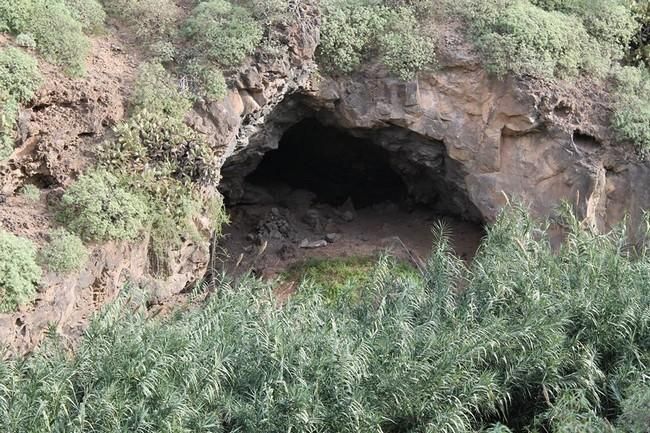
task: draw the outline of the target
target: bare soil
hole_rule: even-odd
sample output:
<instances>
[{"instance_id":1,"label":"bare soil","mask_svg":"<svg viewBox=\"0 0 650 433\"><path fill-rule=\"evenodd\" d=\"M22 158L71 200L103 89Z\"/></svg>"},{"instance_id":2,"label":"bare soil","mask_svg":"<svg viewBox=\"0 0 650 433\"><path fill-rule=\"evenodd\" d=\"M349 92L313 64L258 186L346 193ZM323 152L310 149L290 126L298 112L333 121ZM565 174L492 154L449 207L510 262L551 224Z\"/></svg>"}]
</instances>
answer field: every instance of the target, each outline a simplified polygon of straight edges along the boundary
<instances>
[{"instance_id":1,"label":"bare soil","mask_svg":"<svg viewBox=\"0 0 650 433\"><path fill-rule=\"evenodd\" d=\"M432 227L441 220L450 234L455 254L468 261L474 256L484 232L480 225L451 217L438 215L425 208L407 208L391 202L382 203L356 210L348 203L338 207L316 203L314 195L307 191L281 189L265 193L284 196L284 201L239 205L230 209L231 223L226 229L221 244L222 252L222 264L227 272L238 274L249 272L264 278L272 278L294 264L312 258L328 258L358 256L375 256L387 252L399 258L417 263L425 261L431 250L433 239Z\"/></svg>"}]
</instances>

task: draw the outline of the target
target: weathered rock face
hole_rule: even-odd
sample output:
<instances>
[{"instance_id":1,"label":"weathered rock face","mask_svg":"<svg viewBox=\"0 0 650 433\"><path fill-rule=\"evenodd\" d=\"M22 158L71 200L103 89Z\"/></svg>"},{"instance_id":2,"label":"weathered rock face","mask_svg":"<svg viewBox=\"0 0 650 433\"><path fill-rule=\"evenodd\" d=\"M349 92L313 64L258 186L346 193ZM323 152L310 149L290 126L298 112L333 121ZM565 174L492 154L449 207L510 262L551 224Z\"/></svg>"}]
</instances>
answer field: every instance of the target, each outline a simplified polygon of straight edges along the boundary
<instances>
[{"instance_id":1,"label":"weathered rock face","mask_svg":"<svg viewBox=\"0 0 650 433\"><path fill-rule=\"evenodd\" d=\"M265 121L240 128L236 146L228 148L226 154L229 158L223 169L224 191L236 199L243 194L243 177L255 168L265 152L276 148L284 131L306 117L316 118L322 123L371 140L394 154L392 165L403 178L416 200L424 202L433 200L440 210L459 214L469 219L491 221L510 197L528 204L533 214L542 217L551 216L563 200L573 204L579 216L596 227L605 229L621 220L625 214L632 214L632 222L639 222L640 211L650 205L650 197L644 186L650 177L650 168L636 158L629 148L613 143L608 128L607 112L601 103L607 94L577 87L570 93L550 84L542 85L512 78L498 79L490 76L483 70L477 57L466 51L450 49L445 55L438 71L421 73L416 80L405 82L388 77L379 67L370 67L363 73L350 77L329 77L297 87L293 95L280 103L259 108Z\"/></svg>"}]
</instances>

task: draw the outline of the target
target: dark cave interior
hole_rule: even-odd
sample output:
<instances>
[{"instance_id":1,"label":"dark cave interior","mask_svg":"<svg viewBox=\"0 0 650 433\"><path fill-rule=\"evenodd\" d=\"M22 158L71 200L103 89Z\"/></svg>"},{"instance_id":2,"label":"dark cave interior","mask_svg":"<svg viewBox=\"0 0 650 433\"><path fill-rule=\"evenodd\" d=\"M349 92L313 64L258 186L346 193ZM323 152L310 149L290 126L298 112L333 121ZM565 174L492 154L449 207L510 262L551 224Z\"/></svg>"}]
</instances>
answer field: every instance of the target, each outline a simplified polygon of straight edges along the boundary
<instances>
[{"instance_id":1,"label":"dark cave interior","mask_svg":"<svg viewBox=\"0 0 650 433\"><path fill-rule=\"evenodd\" d=\"M278 149L267 152L258 166L245 180L251 184L264 187L281 182L295 189L305 189L314 193L318 202L338 206L350 198L357 209L388 201L399 203L407 198L407 188L400 176L391 167L388 152L367 139L356 137L342 130L326 126L313 119L305 119L288 129L282 137Z\"/></svg>"}]
</instances>

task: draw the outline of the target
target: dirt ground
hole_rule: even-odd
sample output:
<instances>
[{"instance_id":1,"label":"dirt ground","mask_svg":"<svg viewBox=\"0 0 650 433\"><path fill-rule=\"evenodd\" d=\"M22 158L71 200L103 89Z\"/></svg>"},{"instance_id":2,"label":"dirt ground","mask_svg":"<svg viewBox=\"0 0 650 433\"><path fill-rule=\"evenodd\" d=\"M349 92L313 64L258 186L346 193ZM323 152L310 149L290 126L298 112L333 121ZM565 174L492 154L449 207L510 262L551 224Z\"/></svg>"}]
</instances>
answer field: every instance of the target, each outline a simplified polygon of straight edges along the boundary
<instances>
[{"instance_id":1,"label":"dirt ground","mask_svg":"<svg viewBox=\"0 0 650 433\"><path fill-rule=\"evenodd\" d=\"M431 230L435 223L442 219L451 237L454 249L457 255L468 261L473 257L484 233L480 225L449 217L439 216L424 208L409 209L392 202L382 203L356 210L350 203L337 207L315 202L315 196L307 191L289 190L274 191L258 191L257 196L268 198L257 203L238 205L230 209L231 223L226 229L221 243L223 264L226 271L234 274L249 272L267 278L273 277L295 263L314 258L361 256L375 256L385 252L406 260L414 262L426 260L432 247L433 235ZM273 203L273 196L280 196L284 198Z\"/></svg>"}]
</instances>

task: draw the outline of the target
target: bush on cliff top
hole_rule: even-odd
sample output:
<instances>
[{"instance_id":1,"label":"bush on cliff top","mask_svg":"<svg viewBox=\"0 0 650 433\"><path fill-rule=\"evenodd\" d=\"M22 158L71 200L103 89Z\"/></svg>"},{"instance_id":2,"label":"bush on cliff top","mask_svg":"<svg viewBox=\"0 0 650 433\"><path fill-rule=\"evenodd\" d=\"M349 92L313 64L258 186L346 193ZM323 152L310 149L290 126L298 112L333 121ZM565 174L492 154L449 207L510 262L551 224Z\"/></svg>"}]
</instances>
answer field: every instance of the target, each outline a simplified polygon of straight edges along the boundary
<instances>
[{"instance_id":1,"label":"bush on cliff top","mask_svg":"<svg viewBox=\"0 0 650 433\"><path fill-rule=\"evenodd\" d=\"M240 6L234 5L225 0L212 0L198 3L185 23L184 29L185 35L193 42L196 57L205 59L225 67L237 66L244 58L252 53L260 42L263 34L263 28L254 18L248 10Z\"/></svg>"},{"instance_id":2,"label":"bush on cliff top","mask_svg":"<svg viewBox=\"0 0 650 433\"><path fill-rule=\"evenodd\" d=\"M381 261L360 288L357 302L328 303L315 291L300 291L280 304L269 285L257 280L224 281L201 309L146 319L147 309L131 291L95 318L80 345L71 354L55 344L24 360L11 360L0 363L0 430L43 433L54 426L60 431L225 432L397 432L426 431L451 433L529 431L637 433L644 431L649 399L650 325L650 257L645 250L631 257L624 232L600 235L580 231L578 223L570 220L567 243L555 252L543 232L521 211L502 215L488 232L474 263L469 268L451 254L448 242L441 232L423 274L396 272L389 261Z\"/></svg>"},{"instance_id":3,"label":"bush on cliff top","mask_svg":"<svg viewBox=\"0 0 650 433\"><path fill-rule=\"evenodd\" d=\"M432 42L422 31L411 8L403 7L393 7L374 4L361 4L345 2L338 0L330 0L323 5L324 15L321 31L321 40L318 51L320 63L324 68L332 72L351 73L372 56L376 55L393 73L405 79L411 78L419 69L436 61Z\"/></svg>"}]
</instances>

